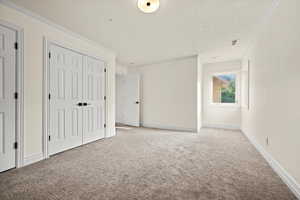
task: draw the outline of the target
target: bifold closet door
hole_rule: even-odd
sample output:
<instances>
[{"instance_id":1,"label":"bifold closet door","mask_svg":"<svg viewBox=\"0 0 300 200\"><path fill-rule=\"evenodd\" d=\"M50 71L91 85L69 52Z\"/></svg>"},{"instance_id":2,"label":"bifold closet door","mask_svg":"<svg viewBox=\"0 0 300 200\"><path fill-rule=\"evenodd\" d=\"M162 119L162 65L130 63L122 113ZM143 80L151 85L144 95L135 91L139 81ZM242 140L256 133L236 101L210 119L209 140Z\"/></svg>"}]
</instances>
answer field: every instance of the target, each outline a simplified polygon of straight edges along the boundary
<instances>
[{"instance_id":1,"label":"bifold closet door","mask_svg":"<svg viewBox=\"0 0 300 200\"><path fill-rule=\"evenodd\" d=\"M15 159L15 153L14 144L16 141L15 124L16 114L16 102L14 98L14 94L16 90L16 51L14 47L16 40L16 32L10 29L0 25L0 172L10 169L15 167L16 160Z\"/></svg>"},{"instance_id":2,"label":"bifold closet door","mask_svg":"<svg viewBox=\"0 0 300 200\"><path fill-rule=\"evenodd\" d=\"M50 105L50 109L49 152L50 155L81 145L83 140L82 133L82 114L83 110L80 104L82 101L83 69L83 57L82 55L67 49L54 45L50 45L51 58L49 59L50 79L50 92L51 96Z\"/></svg>"},{"instance_id":3,"label":"bifold closet door","mask_svg":"<svg viewBox=\"0 0 300 200\"><path fill-rule=\"evenodd\" d=\"M102 61L89 57L84 58L83 94L83 99L86 105L83 108L83 144L88 143L105 137L105 77L105 65Z\"/></svg>"}]
</instances>

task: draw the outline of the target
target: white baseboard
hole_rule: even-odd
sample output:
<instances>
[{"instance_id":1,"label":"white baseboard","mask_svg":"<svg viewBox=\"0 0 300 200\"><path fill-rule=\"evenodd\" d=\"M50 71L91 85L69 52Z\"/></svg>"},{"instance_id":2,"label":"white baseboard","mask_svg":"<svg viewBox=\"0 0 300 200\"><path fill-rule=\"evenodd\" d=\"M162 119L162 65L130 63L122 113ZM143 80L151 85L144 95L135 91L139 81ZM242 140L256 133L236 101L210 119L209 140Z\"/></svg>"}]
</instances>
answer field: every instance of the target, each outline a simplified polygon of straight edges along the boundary
<instances>
[{"instance_id":1,"label":"white baseboard","mask_svg":"<svg viewBox=\"0 0 300 200\"><path fill-rule=\"evenodd\" d=\"M299 200L300 198L300 184L283 168L278 161L273 158L271 154L264 149L254 138L244 132L243 131L244 134L249 140L257 150L265 159L273 169L280 177L295 195Z\"/></svg>"},{"instance_id":2,"label":"white baseboard","mask_svg":"<svg viewBox=\"0 0 300 200\"><path fill-rule=\"evenodd\" d=\"M197 132L197 129L195 128L187 128L183 127L167 126L159 124L158 124L142 123L141 126L147 128L153 128L167 130L181 131L188 132Z\"/></svg>"},{"instance_id":3,"label":"white baseboard","mask_svg":"<svg viewBox=\"0 0 300 200\"><path fill-rule=\"evenodd\" d=\"M43 153L36 153L38 154L29 155L31 156L26 156L24 157L24 161L23 166L25 166L35 163L44 159Z\"/></svg>"},{"instance_id":4,"label":"white baseboard","mask_svg":"<svg viewBox=\"0 0 300 200\"><path fill-rule=\"evenodd\" d=\"M234 125L218 124L213 124L203 123L202 126L202 128L214 128L225 129L236 130L240 130L240 126Z\"/></svg>"},{"instance_id":5,"label":"white baseboard","mask_svg":"<svg viewBox=\"0 0 300 200\"><path fill-rule=\"evenodd\" d=\"M116 136L116 127L111 128L113 129L107 129L105 134L105 138L110 138Z\"/></svg>"}]
</instances>

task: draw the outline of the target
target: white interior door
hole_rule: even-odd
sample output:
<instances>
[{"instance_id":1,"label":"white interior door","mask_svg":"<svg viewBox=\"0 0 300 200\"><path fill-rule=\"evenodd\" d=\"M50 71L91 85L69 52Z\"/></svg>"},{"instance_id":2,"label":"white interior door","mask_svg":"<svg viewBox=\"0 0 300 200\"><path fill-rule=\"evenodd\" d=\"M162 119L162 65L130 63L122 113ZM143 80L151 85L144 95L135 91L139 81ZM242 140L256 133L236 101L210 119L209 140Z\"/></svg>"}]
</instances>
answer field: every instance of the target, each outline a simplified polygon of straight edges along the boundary
<instances>
[{"instance_id":1,"label":"white interior door","mask_svg":"<svg viewBox=\"0 0 300 200\"><path fill-rule=\"evenodd\" d=\"M105 138L105 70L105 64L101 61L87 56L84 58L83 87L83 99L84 103L83 112L83 144L90 142L100 139Z\"/></svg>"},{"instance_id":2,"label":"white interior door","mask_svg":"<svg viewBox=\"0 0 300 200\"><path fill-rule=\"evenodd\" d=\"M80 104L82 101L83 68L83 57L82 55L67 49L52 44L50 47L51 56L50 60L50 92L51 96L50 105L50 122L49 154L51 155L78 146L82 144L82 105Z\"/></svg>"},{"instance_id":3,"label":"white interior door","mask_svg":"<svg viewBox=\"0 0 300 200\"><path fill-rule=\"evenodd\" d=\"M14 47L14 43L16 42L16 32L10 29L0 25L0 172L10 169L15 167L16 163L16 153L14 148L14 144L16 140L15 127L15 123L16 103L14 98L14 94L16 90L16 51Z\"/></svg>"},{"instance_id":4,"label":"white interior door","mask_svg":"<svg viewBox=\"0 0 300 200\"><path fill-rule=\"evenodd\" d=\"M133 126L140 126L140 75L136 74L130 74L126 75L123 75L117 76L117 95L116 93L117 99L117 122L120 123Z\"/></svg>"}]
</instances>

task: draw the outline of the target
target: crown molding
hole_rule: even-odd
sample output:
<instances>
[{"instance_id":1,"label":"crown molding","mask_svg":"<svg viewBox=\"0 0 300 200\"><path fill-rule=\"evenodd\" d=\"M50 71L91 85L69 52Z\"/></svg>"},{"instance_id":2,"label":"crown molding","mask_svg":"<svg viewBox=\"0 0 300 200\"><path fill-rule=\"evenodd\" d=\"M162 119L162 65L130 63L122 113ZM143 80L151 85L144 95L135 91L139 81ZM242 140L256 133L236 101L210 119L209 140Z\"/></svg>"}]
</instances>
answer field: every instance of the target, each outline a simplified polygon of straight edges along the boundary
<instances>
[{"instance_id":1,"label":"crown molding","mask_svg":"<svg viewBox=\"0 0 300 200\"><path fill-rule=\"evenodd\" d=\"M17 5L9 0L0 0L0 4L13 9L25 15L33 18L41 22L50 26L67 34L72 36L73 37L83 41L89 44L98 46L102 48L112 54L116 56L116 53L110 49L99 43L95 41L91 40L86 37L62 26L52 21L33 12L23 7Z\"/></svg>"},{"instance_id":2,"label":"crown molding","mask_svg":"<svg viewBox=\"0 0 300 200\"><path fill-rule=\"evenodd\" d=\"M180 57L175 57L167 59L157 61L153 62L151 62L139 65L132 66L132 68L141 68L150 66L155 65L161 64L168 63L175 61L179 61L193 58L197 58L198 56L197 54L193 54L193 55L184 56Z\"/></svg>"}]
</instances>

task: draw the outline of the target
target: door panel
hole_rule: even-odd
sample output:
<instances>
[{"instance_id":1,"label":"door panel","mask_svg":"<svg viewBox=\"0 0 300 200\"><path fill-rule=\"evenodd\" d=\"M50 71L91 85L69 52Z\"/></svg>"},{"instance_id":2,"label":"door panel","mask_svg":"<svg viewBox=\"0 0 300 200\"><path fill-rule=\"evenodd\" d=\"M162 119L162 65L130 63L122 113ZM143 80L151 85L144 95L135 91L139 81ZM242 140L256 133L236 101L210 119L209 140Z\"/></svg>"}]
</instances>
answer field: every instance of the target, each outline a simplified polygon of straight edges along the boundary
<instances>
[{"instance_id":1,"label":"door panel","mask_svg":"<svg viewBox=\"0 0 300 200\"><path fill-rule=\"evenodd\" d=\"M50 70L50 91L51 95L50 106L50 131L49 154L51 155L90 142L103 138L105 133L104 125L105 117L105 103L104 99L105 91L105 75L104 70L105 66L104 62L90 57L84 56L80 54L56 45L51 45L50 47L51 57L49 62Z\"/></svg>"},{"instance_id":2,"label":"door panel","mask_svg":"<svg viewBox=\"0 0 300 200\"><path fill-rule=\"evenodd\" d=\"M105 137L105 130L104 126L105 116L105 102L104 98L105 92L105 71L104 73L105 66L104 62L90 57L85 57L84 60L83 93L83 102L87 102L87 106L83 106L83 143L91 142Z\"/></svg>"},{"instance_id":3,"label":"door panel","mask_svg":"<svg viewBox=\"0 0 300 200\"><path fill-rule=\"evenodd\" d=\"M49 154L52 155L59 152L78 146L82 144L82 108L77 104L82 101L82 84L83 62L83 56L75 52L52 44L50 47L51 56L50 61L50 91L51 95L50 106L50 134L51 138L49 144Z\"/></svg>"},{"instance_id":4,"label":"door panel","mask_svg":"<svg viewBox=\"0 0 300 200\"><path fill-rule=\"evenodd\" d=\"M123 75L117 76L117 88L116 92L117 98L117 107L116 105L117 111L117 123L119 123L134 126L140 126L140 76L137 74L129 74L127 75Z\"/></svg>"},{"instance_id":5,"label":"door panel","mask_svg":"<svg viewBox=\"0 0 300 200\"><path fill-rule=\"evenodd\" d=\"M12 30L0 25L0 172L10 169L15 167L16 158L15 155L14 142L16 141L15 132L15 123L16 103L14 97L14 93L16 90L16 78L16 51L14 48L14 44L16 41L16 32Z\"/></svg>"}]
</instances>

